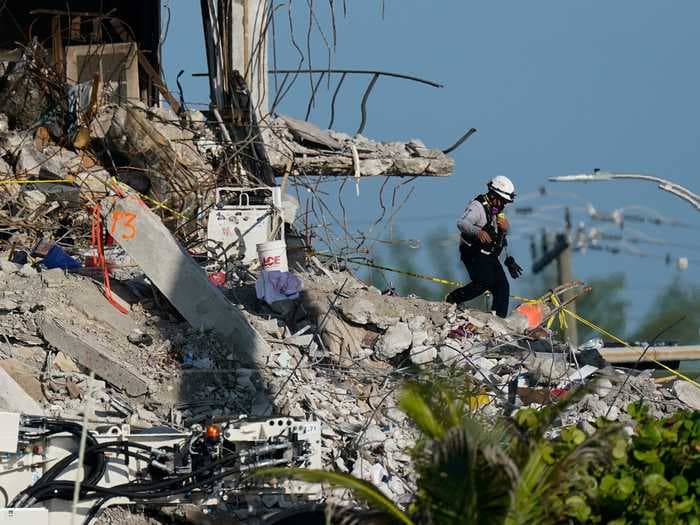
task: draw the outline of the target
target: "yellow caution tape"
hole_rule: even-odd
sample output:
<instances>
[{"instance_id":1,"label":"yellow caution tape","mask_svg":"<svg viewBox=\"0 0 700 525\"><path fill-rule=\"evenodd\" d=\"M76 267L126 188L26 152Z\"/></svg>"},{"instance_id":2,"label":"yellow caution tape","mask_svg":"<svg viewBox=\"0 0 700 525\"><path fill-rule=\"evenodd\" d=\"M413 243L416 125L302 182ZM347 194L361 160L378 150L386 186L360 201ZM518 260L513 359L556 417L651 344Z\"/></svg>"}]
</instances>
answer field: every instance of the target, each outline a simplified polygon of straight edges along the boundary
<instances>
[{"instance_id":1,"label":"yellow caution tape","mask_svg":"<svg viewBox=\"0 0 700 525\"><path fill-rule=\"evenodd\" d=\"M149 197L145 195L139 193L139 196L143 199L152 203L156 205L156 208L160 208L164 209L168 211L177 217L184 220L189 220L189 218L181 213L169 207L163 203L155 199Z\"/></svg>"},{"instance_id":2,"label":"yellow caution tape","mask_svg":"<svg viewBox=\"0 0 700 525\"><path fill-rule=\"evenodd\" d=\"M560 328L564 330L568 327L567 322L566 315L563 310L557 296L553 293L551 293L549 298L552 303L559 310L557 314ZM547 328L549 329L553 323L554 319L553 315L547 322Z\"/></svg>"},{"instance_id":3,"label":"yellow caution tape","mask_svg":"<svg viewBox=\"0 0 700 525\"><path fill-rule=\"evenodd\" d=\"M564 307L560 309L559 315L561 325L561 316L565 314L570 316L593 330L628 348L632 348L632 345L610 332ZM700 388L700 384L680 372L669 367L663 363L650 358L650 361L668 371L675 376L680 378ZM532 299L516 296L510 296L516 299L531 303L540 303L544 301L537 299ZM555 306L559 307L560 303L554 294L551 294L550 299ZM550 328L553 318L548 321L547 327ZM566 321L564 321L562 328L566 328Z\"/></svg>"},{"instance_id":4,"label":"yellow caution tape","mask_svg":"<svg viewBox=\"0 0 700 525\"><path fill-rule=\"evenodd\" d=\"M388 271L417 278L451 286L464 286L465 283L451 280L417 273L383 266L372 263L359 261L354 261L347 259L343 259L349 264L355 264L377 269ZM328 254L317 252L312 252L312 255L319 255L327 257L336 257Z\"/></svg>"}]
</instances>

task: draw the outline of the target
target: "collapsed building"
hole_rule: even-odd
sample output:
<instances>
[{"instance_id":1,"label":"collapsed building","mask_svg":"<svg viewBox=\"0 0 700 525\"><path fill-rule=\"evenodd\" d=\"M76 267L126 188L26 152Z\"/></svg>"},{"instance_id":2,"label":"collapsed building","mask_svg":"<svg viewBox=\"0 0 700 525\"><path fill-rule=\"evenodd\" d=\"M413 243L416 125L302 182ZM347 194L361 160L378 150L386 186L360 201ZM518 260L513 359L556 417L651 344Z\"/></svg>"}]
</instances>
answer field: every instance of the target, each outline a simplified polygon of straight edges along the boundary
<instances>
[{"instance_id":1,"label":"collapsed building","mask_svg":"<svg viewBox=\"0 0 700 525\"><path fill-rule=\"evenodd\" d=\"M251 46L264 35L264 17L246 16L244 11L264 2L202 2L212 105L207 113L190 109L166 88L159 73L159 3L89 2L70 1L70 10L54 10L48 1L6 2L2 17L0 100L0 404L7 413L0 415L9 437L2 440L5 469L23 473L23 479L5 485L4 511L33 523L64 523L75 510L85 522L97 518L100 507L119 504L157 507L187 516L219 512L245 521L271 523L283 511L337 495L286 485L252 485L241 478L242 471L269 464L335 469L372 481L397 503L407 502L416 481L408 452L417 435L397 406L397 391L405 378L426 373L462 373L480 390L475 402L484 415L508 414L519 407L549 404L578 383L590 382L593 390L561 417L560 425L577 424L589 431L597 416L628 422L627 403L642 398L658 416L689 405L698 410L698 394L690 384L677 380L670 388L656 384L649 373L622 371L607 364L596 348L578 350L553 340L544 323L562 310L550 293L505 319L440 303L388 295L358 279L343 254L318 255L298 213L299 201L284 190L299 177L345 176L356 182L367 176L447 176L454 162L443 152L417 141L386 144L321 128L308 122L267 112L265 46ZM129 473L116 480L87 477L77 510L64 503L72 497L74 471L53 471L48 464L77 450L79 439L57 444L52 436L77 424L97 443L114 435L142 447L147 435L159 435L147 458L123 459ZM58 491L46 473L71 481L71 490L47 495L26 487L34 474L39 487ZM171 491L135 491L133 482L141 475ZM96 492L98 483L126 491ZM198 482L194 488L182 483L182 475ZM576 282L554 294L583 288Z\"/></svg>"}]
</instances>

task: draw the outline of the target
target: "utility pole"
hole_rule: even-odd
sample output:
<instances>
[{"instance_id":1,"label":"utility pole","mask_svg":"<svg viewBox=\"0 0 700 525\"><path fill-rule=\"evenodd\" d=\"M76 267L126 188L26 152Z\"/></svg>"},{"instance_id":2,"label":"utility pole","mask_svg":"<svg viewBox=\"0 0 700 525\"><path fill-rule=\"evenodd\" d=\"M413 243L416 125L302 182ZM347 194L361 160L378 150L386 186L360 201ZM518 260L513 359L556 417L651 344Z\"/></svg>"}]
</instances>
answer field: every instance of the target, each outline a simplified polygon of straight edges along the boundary
<instances>
[{"instance_id":1,"label":"utility pole","mask_svg":"<svg viewBox=\"0 0 700 525\"><path fill-rule=\"evenodd\" d=\"M226 116L229 99L237 88L232 79L233 72L237 71L244 80L249 92L251 106L255 111L255 116L258 121L268 113L268 95L267 91L268 67L267 41L266 34L272 14L270 3L266 0L201 0L201 5L212 101L218 110Z\"/></svg>"},{"instance_id":2,"label":"utility pole","mask_svg":"<svg viewBox=\"0 0 700 525\"><path fill-rule=\"evenodd\" d=\"M570 243L572 226L570 208L565 208L565 221L566 227L565 234L566 247L559 255L557 259L557 266L558 282L560 285L574 281L572 269L572 251ZM570 315L567 319L566 334L566 338L574 347L578 347L577 324ZM566 308L576 314L576 305L574 300ZM563 298L565 301L571 298L572 294L571 291L564 294Z\"/></svg>"},{"instance_id":3,"label":"utility pole","mask_svg":"<svg viewBox=\"0 0 700 525\"><path fill-rule=\"evenodd\" d=\"M558 284L560 285L574 281L572 270L572 258L571 247L569 246L561 252L557 258L557 270ZM578 347L577 326L575 320L569 316L567 319L567 324L565 332L566 338L574 347ZM576 306L574 300L565 307L572 312L576 314ZM564 301L568 300L571 296L571 292L566 292L563 296Z\"/></svg>"},{"instance_id":4,"label":"utility pole","mask_svg":"<svg viewBox=\"0 0 700 525\"><path fill-rule=\"evenodd\" d=\"M573 281L572 262L572 252L570 244L571 225L570 212L567 207L565 214L566 228L565 233L560 233L556 236L554 245L550 250L549 248L546 236L546 232L543 232L542 239L542 254L540 258L533 263L532 269L533 273L538 273L543 270L550 264L556 260L557 262L557 277L558 285L566 284ZM573 319L568 318L565 334L566 340L576 347L578 343L577 332L577 326ZM576 311L575 302L573 301L567 305L567 309L575 313ZM565 301L571 298L571 292L567 292L563 298Z\"/></svg>"}]
</instances>

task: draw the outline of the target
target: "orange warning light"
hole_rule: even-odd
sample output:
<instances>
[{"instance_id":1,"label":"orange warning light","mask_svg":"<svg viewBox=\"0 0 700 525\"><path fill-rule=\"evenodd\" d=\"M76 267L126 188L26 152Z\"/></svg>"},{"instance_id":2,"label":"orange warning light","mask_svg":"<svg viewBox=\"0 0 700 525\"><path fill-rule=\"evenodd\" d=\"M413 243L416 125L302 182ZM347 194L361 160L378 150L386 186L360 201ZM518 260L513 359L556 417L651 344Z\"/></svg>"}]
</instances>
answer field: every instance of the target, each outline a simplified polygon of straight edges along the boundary
<instances>
[{"instance_id":1,"label":"orange warning light","mask_svg":"<svg viewBox=\"0 0 700 525\"><path fill-rule=\"evenodd\" d=\"M219 425L211 424L207 426L205 433L207 439L212 440L218 440L220 437L221 433L221 429Z\"/></svg>"}]
</instances>

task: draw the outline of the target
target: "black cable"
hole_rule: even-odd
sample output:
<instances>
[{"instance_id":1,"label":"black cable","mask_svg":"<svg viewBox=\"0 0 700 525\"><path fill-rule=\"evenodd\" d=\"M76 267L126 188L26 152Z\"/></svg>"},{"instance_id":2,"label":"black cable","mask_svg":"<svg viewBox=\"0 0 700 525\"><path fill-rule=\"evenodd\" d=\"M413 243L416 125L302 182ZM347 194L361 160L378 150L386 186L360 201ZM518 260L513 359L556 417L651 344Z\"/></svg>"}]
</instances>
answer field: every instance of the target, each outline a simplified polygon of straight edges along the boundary
<instances>
[{"instance_id":1,"label":"black cable","mask_svg":"<svg viewBox=\"0 0 700 525\"><path fill-rule=\"evenodd\" d=\"M21 502L18 506L25 507L32 505L47 499L72 499L75 482L60 480L58 481L49 481L44 483L29 494L26 499ZM142 454L127 451L125 455L137 459L150 463L151 458ZM122 449L114 448L112 449L107 449L103 452L125 453ZM98 482L102 478L89 482L86 479L82 484L89 486ZM63 490L65 482L70 485Z\"/></svg>"},{"instance_id":2,"label":"black cable","mask_svg":"<svg viewBox=\"0 0 700 525\"><path fill-rule=\"evenodd\" d=\"M142 481L130 482L110 488L116 490L124 490L117 495L122 496L130 497L131 494L136 494L140 491L146 490L151 491L157 490L163 488L167 488L172 485L206 473L212 469L220 466L224 466L238 458L233 456L228 456L213 462L191 473L186 474L156 483L143 483ZM44 491L53 492L57 491L68 483L72 489L74 482L66 481L54 481L47 483L40 487L42 496ZM94 486L94 483L86 483L81 484L81 491L83 486L87 487ZM140 448L144 448L150 450L150 448L136 443ZM120 444L124 442L111 442L110 445ZM39 495L35 493L34 498L39 498ZM60 497L57 495L52 495L52 497ZM72 491L70 496L72 498ZM123 452L123 450L118 451Z\"/></svg>"},{"instance_id":3,"label":"black cable","mask_svg":"<svg viewBox=\"0 0 700 525\"><path fill-rule=\"evenodd\" d=\"M46 486L50 485L69 465L79 457L78 452L74 452L61 460L52 467L40 478L35 483L18 494L12 501L10 506L24 506L23 503L30 499L35 498L36 494ZM113 441L92 446L85 449L85 458L92 458L96 452L100 452L113 447L120 447L129 446L150 452L152 448L134 442L124 441ZM97 469L93 468L90 473L85 475L85 483L92 484L97 483L102 477L106 469L106 463L104 460L104 454L103 452L96 456L99 461ZM56 433L75 430L71 427L78 427L82 429L81 425L74 423L61 423L58 427L68 427L70 428L61 428L56 432L51 432L49 435ZM97 443L93 436L87 435L88 439L95 443ZM124 449L119 449L120 453Z\"/></svg>"}]
</instances>

